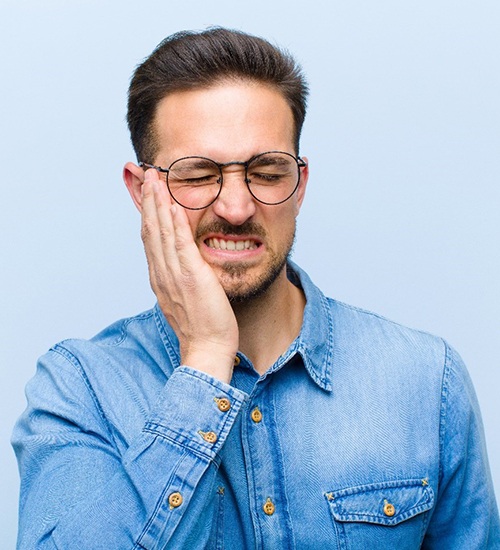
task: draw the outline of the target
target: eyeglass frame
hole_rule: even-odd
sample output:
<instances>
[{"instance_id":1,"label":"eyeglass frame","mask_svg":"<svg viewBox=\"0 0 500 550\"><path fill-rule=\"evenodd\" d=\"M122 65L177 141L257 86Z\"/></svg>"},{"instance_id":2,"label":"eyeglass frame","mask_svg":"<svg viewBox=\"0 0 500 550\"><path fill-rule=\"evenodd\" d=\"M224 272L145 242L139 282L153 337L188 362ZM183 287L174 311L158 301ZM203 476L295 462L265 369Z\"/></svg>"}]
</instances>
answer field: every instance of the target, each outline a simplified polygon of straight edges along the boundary
<instances>
[{"instance_id":1,"label":"eyeglass frame","mask_svg":"<svg viewBox=\"0 0 500 550\"><path fill-rule=\"evenodd\" d=\"M225 163L219 163L207 157L193 155L179 158L173 161L168 168L164 168L141 161L138 162L138 165L143 168L153 169L166 174L166 182L169 193L174 201L181 206L189 210L202 210L209 207L219 198L224 181L223 168L234 165L239 165L244 167L245 171L244 181L247 186L249 192L253 198L262 204L270 206L276 206L285 202L291 198L296 191L300 183L301 174L300 169L308 165L300 156L296 157L289 152L273 150L260 153L253 156L247 161L233 161ZM177 162L192 158L196 158L206 160L211 162L218 167L220 175L220 185L215 197L206 206L200 207L188 207L179 202L173 194L168 183L168 175L173 165ZM252 191L250 185L251 181L248 177L248 166L256 159L264 155L273 153L277 153L286 155L294 159L297 165L297 171L298 175L297 182L292 192L284 199L275 203L268 203L257 198Z\"/></svg>"}]
</instances>

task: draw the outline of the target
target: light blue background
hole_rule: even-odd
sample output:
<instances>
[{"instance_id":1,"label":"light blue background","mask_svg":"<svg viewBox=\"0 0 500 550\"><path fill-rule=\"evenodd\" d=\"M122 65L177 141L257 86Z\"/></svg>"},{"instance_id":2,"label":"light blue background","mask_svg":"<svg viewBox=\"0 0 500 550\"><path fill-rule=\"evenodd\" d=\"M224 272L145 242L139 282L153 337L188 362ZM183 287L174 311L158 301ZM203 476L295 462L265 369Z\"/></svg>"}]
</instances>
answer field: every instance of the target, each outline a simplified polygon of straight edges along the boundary
<instances>
[{"instance_id":1,"label":"light blue background","mask_svg":"<svg viewBox=\"0 0 500 550\"><path fill-rule=\"evenodd\" d=\"M139 234L139 217L121 181L122 165L133 157L124 120L127 84L132 70L164 36L181 29L221 24L260 34L290 49L305 67L312 90L301 152L310 159L311 176L294 257L329 295L447 338L466 360L481 403L496 490L500 494L499 370L500 250L500 5L499 0L466 2L460 0L291 2L126 1L3 0L0 6L1 95L0 144L2 179L0 233L1 244L0 449L0 529L3 549L14 547L18 485L16 464L8 442L13 423L25 406L23 387L34 372L36 358L57 341L66 337L89 337L119 317L134 314L153 305Z\"/></svg>"}]
</instances>

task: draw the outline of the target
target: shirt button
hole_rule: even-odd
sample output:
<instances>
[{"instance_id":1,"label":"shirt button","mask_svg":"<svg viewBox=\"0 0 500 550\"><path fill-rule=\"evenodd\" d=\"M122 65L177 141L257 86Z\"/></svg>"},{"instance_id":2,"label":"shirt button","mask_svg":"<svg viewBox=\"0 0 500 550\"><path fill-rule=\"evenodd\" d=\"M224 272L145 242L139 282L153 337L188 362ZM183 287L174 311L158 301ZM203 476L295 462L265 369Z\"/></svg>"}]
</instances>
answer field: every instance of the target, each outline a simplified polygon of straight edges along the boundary
<instances>
[{"instance_id":1,"label":"shirt button","mask_svg":"<svg viewBox=\"0 0 500 550\"><path fill-rule=\"evenodd\" d=\"M266 515L270 516L274 514L275 510L275 506L269 497L267 499L263 506L263 510Z\"/></svg>"},{"instance_id":2,"label":"shirt button","mask_svg":"<svg viewBox=\"0 0 500 550\"><path fill-rule=\"evenodd\" d=\"M222 412L226 412L230 409L231 405L230 400L226 398L222 398L217 400L217 405L220 411Z\"/></svg>"},{"instance_id":3,"label":"shirt button","mask_svg":"<svg viewBox=\"0 0 500 550\"><path fill-rule=\"evenodd\" d=\"M384 506L383 511L386 516L391 517L395 515L395 509L394 505L388 502L385 502Z\"/></svg>"},{"instance_id":4,"label":"shirt button","mask_svg":"<svg viewBox=\"0 0 500 550\"><path fill-rule=\"evenodd\" d=\"M198 433L200 434L203 439L209 443L215 443L217 440L217 436L214 432L210 431L208 432L204 432L200 430Z\"/></svg>"},{"instance_id":5,"label":"shirt button","mask_svg":"<svg viewBox=\"0 0 500 550\"><path fill-rule=\"evenodd\" d=\"M258 423L262 421L263 416L261 412L258 407L256 407L252 410L251 415L251 419L254 421L252 422Z\"/></svg>"},{"instance_id":6,"label":"shirt button","mask_svg":"<svg viewBox=\"0 0 500 550\"><path fill-rule=\"evenodd\" d=\"M170 506L170 510L178 507L182 504L183 500L182 494L178 492L174 492L169 496L168 501Z\"/></svg>"},{"instance_id":7,"label":"shirt button","mask_svg":"<svg viewBox=\"0 0 500 550\"><path fill-rule=\"evenodd\" d=\"M239 366L239 365L241 361L241 360L239 356L235 356L234 362L234 366Z\"/></svg>"}]
</instances>

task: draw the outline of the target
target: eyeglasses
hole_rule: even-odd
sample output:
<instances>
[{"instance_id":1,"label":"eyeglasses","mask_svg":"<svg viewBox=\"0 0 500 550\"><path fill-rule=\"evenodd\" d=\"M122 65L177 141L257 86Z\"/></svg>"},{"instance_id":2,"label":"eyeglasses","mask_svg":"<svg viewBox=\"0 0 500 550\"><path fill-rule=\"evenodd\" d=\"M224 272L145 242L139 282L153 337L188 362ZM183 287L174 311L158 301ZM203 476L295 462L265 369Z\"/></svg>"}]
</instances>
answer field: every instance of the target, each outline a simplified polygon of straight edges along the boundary
<instances>
[{"instance_id":1,"label":"eyeglasses","mask_svg":"<svg viewBox=\"0 0 500 550\"><path fill-rule=\"evenodd\" d=\"M196 156L183 157L175 161L167 168L156 166L143 162L139 162L139 166L146 168L152 168L165 175L166 184L173 200L185 208L192 210L201 210L211 205L220 195L223 183L223 168L234 165L241 165L244 169L244 180L252 196L258 201L267 205L277 205L286 201L295 193L300 181L300 169L307 165L301 158L282 151L270 151L256 155L247 161L236 161L225 163L218 163L208 158Z\"/></svg>"}]
</instances>

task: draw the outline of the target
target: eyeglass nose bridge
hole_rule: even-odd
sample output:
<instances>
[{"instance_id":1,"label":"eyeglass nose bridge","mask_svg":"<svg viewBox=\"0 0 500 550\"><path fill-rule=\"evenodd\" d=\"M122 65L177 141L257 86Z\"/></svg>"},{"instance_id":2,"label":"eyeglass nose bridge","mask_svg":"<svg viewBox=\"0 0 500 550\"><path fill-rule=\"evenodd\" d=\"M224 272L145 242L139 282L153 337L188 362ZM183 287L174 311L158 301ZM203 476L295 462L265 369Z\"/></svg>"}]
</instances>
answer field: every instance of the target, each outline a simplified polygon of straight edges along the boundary
<instances>
[{"instance_id":1,"label":"eyeglass nose bridge","mask_svg":"<svg viewBox=\"0 0 500 550\"><path fill-rule=\"evenodd\" d=\"M248 171L249 161L232 161L225 163L216 163L220 171L221 179L220 183L222 187L224 181L223 168L235 165L242 166L244 167L244 181L247 187L251 180L248 177Z\"/></svg>"}]
</instances>

